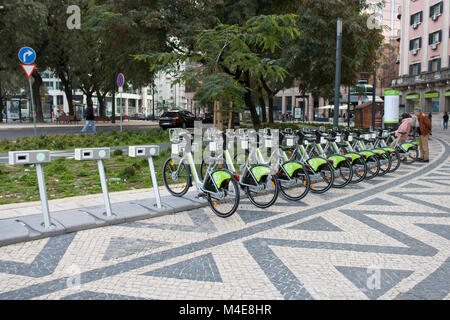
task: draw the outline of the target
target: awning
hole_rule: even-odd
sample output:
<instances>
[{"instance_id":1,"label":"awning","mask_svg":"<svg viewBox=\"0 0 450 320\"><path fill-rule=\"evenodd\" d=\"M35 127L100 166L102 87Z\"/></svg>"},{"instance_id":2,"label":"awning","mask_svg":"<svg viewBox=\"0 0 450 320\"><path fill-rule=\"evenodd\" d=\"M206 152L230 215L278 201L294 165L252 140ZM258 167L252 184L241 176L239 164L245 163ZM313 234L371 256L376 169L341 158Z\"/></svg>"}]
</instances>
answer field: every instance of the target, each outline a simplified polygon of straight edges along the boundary
<instances>
[{"instance_id":1,"label":"awning","mask_svg":"<svg viewBox=\"0 0 450 320\"><path fill-rule=\"evenodd\" d=\"M420 94L411 94L406 96L406 100L416 100L420 98L419 95Z\"/></svg>"},{"instance_id":2,"label":"awning","mask_svg":"<svg viewBox=\"0 0 450 320\"><path fill-rule=\"evenodd\" d=\"M326 106L318 107L318 109L334 109L334 105L328 105ZM347 110L347 105L348 104L339 106L339 110Z\"/></svg>"},{"instance_id":3,"label":"awning","mask_svg":"<svg viewBox=\"0 0 450 320\"><path fill-rule=\"evenodd\" d=\"M424 98L439 98L439 93L437 92L432 92L430 93L426 93L424 96Z\"/></svg>"}]
</instances>

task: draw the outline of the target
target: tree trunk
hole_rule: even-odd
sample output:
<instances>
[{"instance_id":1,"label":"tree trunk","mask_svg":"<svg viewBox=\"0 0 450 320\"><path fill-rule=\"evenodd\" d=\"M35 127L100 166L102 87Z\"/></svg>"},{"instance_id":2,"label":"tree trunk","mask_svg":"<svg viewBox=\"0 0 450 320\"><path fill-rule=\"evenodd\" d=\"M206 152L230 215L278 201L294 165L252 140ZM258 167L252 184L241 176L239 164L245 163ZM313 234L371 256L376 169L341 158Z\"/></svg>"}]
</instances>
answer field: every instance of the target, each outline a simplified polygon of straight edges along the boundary
<instances>
[{"instance_id":1,"label":"tree trunk","mask_svg":"<svg viewBox=\"0 0 450 320\"><path fill-rule=\"evenodd\" d=\"M105 116L105 98L106 94L104 95L101 94L99 90L97 90L96 93L99 104L99 116Z\"/></svg>"},{"instance_id":2,"label":"tree trunk","mask_svg":"<svg viewBox=\"0 0 450 320\"><path fill-rule=\"evenodd\" d=\"M44 122L41 99L40 88L43 82L41 77L39 73L35 71L33 74L34 81L32 85L32 91L34 103L36 118L36 122Z\"/></svg>"},{"instance_id":3,"label":"tree trunk","mask_svg":"<svg viewBox=\"0 0 450 320\"><path fill-rule=\"evenodd\" d=\"M251 114L252 120L254 127L259 127L261 123L257 113L256 110L256 108L253 102L250 91L247 91L244 96L244 100L246 105L249 109Z\"/></svg>"},{"instance_id":4,"label":"tree trunk","mask_svg":"<svg viewBox=\"0 0 450 320\"><path fill-rule=\"evenodd\" d=\"M65 93L67 99L69 115L74 115L73 98L71 83L70 79L63 73L61 73L60 72L59 77L61 80L63 86L63 90Z\"/></svg>"},{"instance_id":5,"label":"tree trunk","mask_svg":"<svg viewBox=\"0 0 450 320\"><path fill-rule=\"evenodd\" d=\"M274 96L269 94L268 99L268 107L269 123L274 123L273 110L273 102Z\"/></svg>"},{"instance_id":6,"label":"tree trunk","mask_svg":"<svg viewBox=\"0 0 450 320\"><path fill-rule=\"evenodd\" d=\"M260 105L261 111L262 123L266 123L267 121L266 108L265 104L265 100L263 96L261 95L259 98Z\"/></svg>"}]
</instances>

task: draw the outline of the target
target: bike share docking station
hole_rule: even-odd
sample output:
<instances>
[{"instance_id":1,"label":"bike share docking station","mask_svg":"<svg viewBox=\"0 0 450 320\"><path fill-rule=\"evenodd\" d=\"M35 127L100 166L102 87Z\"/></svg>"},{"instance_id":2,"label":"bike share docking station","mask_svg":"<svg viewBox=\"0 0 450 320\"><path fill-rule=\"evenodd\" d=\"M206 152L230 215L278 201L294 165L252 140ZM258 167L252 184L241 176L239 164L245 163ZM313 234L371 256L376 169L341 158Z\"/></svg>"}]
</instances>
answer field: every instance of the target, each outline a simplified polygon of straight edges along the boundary
<instances>
[{"instance_id":1,"label":"bike share docking station","mask_svg":"<svg viewBox=\"0 0 450 320\"><path fill-rule=\"evenodd\" d=\"M81 161L92 160L97 160L98 168L103 195L105 207L106 212L102 214L110 218L114 215L112 212L111 206L107 184L103 160L110 158L110 147L105 147L103 148L79 148L75 149L75 160Z\"/></svg>"},{"instance_id":2,"label":"bike share docking station","mask_svg":"<svg viewBox=\"0 0 450 320\"><path fill-rule=\"evenodd\" d=\"M161 199L158 187L155 168L154 169L153 157L158 156L160 150L158 145L143 145L141 146L129 146L129 150L128 155L133 158L142 157L147 157L154 191L155 194L156 204L155 204L158 209L162 209Z\"/></svg>"},{"instance_id":3,"label":"bike share docking station","mask_svg":"<svg viewBox=\"0 0 450 320\"><path fill-rule=\"evenodd\" d=\"M21 165L25 164L36 165L36 171L40 196L42 213L44 222L41 224L46 230L50 230L55 228L55 224L51 223L45 182L44 173L42 165L44 163L48 163L51 161L50 154L50 150L34 150L30 151L11 151L8 153L10 165Z\"/></svg>"}]
</instances>

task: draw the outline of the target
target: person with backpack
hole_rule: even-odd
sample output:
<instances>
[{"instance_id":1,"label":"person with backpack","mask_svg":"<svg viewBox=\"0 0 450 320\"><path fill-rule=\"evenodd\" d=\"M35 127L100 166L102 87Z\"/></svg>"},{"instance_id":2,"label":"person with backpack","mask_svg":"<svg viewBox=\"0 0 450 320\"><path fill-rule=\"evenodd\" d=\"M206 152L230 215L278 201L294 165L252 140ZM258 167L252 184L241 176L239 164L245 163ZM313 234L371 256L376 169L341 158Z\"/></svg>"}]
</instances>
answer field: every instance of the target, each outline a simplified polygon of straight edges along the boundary
<instances>
[{"instance_id":1,"label":"person with backpack","mask_svg":"<svg viewBox=\"0 0 450 320\"><path fill-rule=\"evenodd\" d=\"M423 113L421 109L419 108L414 110L414 113L417 118L418 126L417 128L419 136L419 143L420 157L418 161L427 163L429 160L429 154L428 139L431 132L431 125L429 117Z\"/></svg>"}]
</instances>

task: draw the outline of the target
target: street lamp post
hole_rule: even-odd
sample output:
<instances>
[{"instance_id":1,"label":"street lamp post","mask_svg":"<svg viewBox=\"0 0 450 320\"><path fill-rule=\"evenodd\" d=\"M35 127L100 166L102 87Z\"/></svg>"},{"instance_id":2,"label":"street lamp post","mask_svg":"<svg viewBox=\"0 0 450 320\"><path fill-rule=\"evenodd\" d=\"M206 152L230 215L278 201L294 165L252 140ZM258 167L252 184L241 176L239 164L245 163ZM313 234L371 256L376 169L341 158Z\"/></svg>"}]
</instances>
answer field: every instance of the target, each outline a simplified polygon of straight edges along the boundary
<instances>
[{"instance_id":1,"label":"street lamp post","mask_svg":"<svg viewBox=\"0 0 450 320\"><path fill-rule=\"evenodd\" d=\"M337 18L337 35L336 58L336 65L335 84L334 107L334 117L333 126L336 130L338 128L339 116L339 102L340 84L341 70L342 48L342 18Z\"/></svg>"},{"instance_id":2,"label":"street lamp post","mask_svg":"<svg viewBox=\"0 0 450 320\"><path fill-rule=\"evenodd\" d=\"M373 86L372 101L372 128L375 132L375 124L376 106L376 82L377 84L376 77L376 69L375 67L373 74L374 79Z\"/></svg>"},{"instance_id":3,"label":"street lamp post","mask_svg":"<svg viewBox=\"0 0 450 320\"><path fill-rule=\"evenodd\" d=\"M111 121L114 125L115 121L115 94L116 80L115 73L113 73L113 79L112 96L112 112Z\"/></svg>"}]
</instances>

